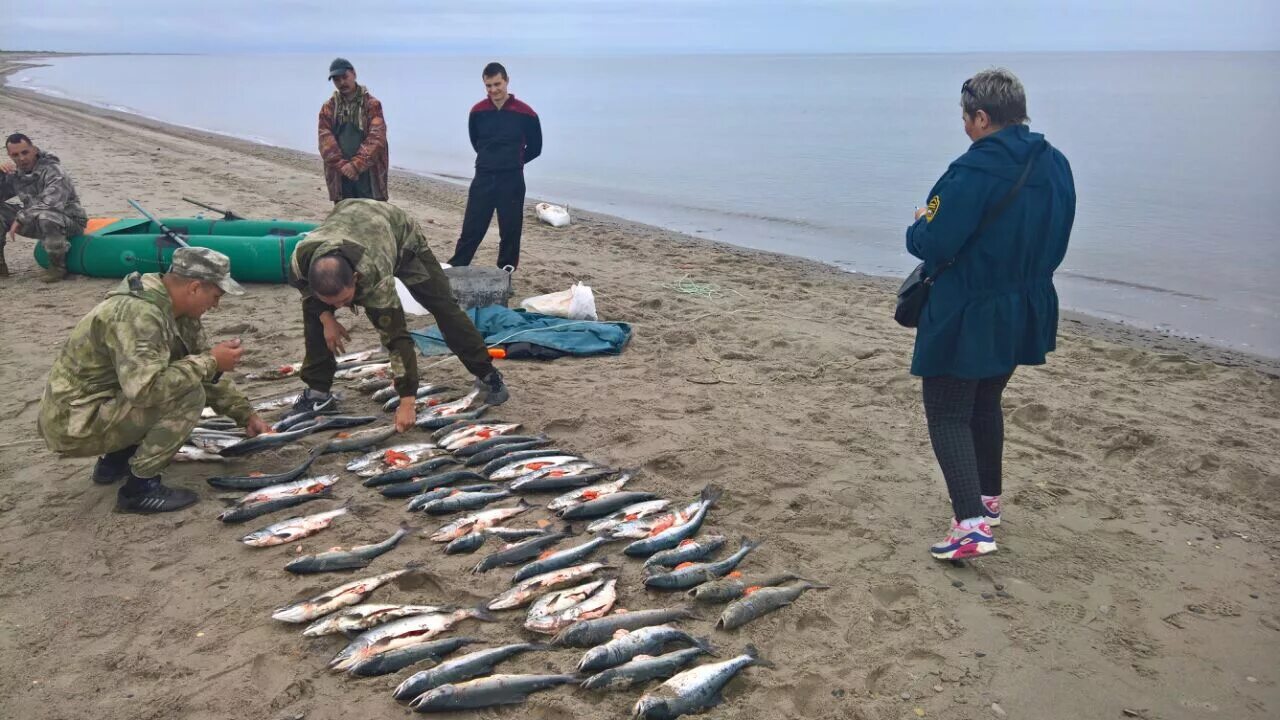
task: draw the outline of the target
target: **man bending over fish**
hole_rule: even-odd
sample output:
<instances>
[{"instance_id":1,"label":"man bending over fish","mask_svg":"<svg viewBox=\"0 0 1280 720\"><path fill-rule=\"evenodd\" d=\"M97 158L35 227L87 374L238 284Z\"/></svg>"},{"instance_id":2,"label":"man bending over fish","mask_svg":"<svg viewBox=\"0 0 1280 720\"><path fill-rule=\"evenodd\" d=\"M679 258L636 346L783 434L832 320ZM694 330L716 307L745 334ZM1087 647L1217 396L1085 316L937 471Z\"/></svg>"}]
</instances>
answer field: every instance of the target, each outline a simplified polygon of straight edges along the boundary
<instances>
[{"instance_id":1,"label":"man bending over fish","mask_svg":"<svg viewBox=\"0 0 1280 720\"><path fill-rule=\"evenodd\" d=\"M75 326L52 366L40 403L38 429L50 450L70 458L100 455L92 475L93 482L103 485L125 480L116 497L119 511L142 513L172 512L197 501L195 492L163 485L160 476L196 425L206 405L244 425L248 438L270 430L245 397L223 373L234 369L243 351L238 339L210 346L200 321L204 313L217 306L223 294L243 295L243 288L230 277L230 261L225 255L206 248L180 248L174 252L169 273L131 274Z\"/></svg>"},{"instance_id":2,"label":"man bending over fish","mask_svg":"<svg viewBox=\"0 0 1280 720\"><path fill-rule=\"evenodd\" d=\"M395 282L399 277L415 300L433 315L447 345L476 379L476 388L488 394L485 401L493 406L505 402L509 395L500 373L494 367L480 332L453 298L449 282L416 221L401 209L388 203L364 199L348 199L337 203L330 215L295 247L290 266L290 283L302 292L305 354L300 376L308 388L294 405L294 412L335 410L337 401L331 390L337 365L334 352L344 352L349 333L334 317L337 308L362 305L389 352L395 387L400 400L395 416L395 426L400 433L412 427L416 418L415 403L419 381L415 346L409 334Z\"/></svg>"}]
</instances>

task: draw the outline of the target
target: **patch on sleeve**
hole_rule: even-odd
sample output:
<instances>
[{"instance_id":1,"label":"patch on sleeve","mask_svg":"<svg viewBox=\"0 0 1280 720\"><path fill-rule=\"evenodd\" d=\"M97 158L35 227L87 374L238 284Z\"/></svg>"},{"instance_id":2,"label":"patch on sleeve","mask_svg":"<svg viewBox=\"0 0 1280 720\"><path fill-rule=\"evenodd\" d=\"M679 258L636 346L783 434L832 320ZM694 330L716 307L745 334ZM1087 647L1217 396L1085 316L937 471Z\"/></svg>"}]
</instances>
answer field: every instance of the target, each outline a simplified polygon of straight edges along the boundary
<instances>
[{"instance_id":1,"label":"patch on sleeve","mask_svg":"<svg viewBox=\"0 0 1280 720\"><path fill-rule=\"evenodd\" d=\"M927 222L932 222L940 207L940 197L936 194L928 202L925 215Z\"/></svg>"}]
</instances>

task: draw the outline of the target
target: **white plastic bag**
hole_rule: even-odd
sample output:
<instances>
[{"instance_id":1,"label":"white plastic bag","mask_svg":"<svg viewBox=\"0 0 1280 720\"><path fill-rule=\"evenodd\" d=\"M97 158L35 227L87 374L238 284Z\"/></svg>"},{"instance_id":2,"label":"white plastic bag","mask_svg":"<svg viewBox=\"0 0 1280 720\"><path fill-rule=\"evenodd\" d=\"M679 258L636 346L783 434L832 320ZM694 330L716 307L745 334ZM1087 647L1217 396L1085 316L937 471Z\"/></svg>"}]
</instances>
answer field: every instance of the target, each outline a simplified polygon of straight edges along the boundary
<instances>
[{"instance_id":1,"label":"white plastic bag","mask_svg":"<svg viewBox=\"0 0 1280 720\"><path fill-rule=\"evenodd\" d=\"M538 219L554 227L563 227L567 226L572 222L567 208L543 202L535 205L535 211Z\"/></svg>"},{"instance_id":2,"label":"white plastic bag","mask_svg":"<svg viewBox=\"0 0 1280 720\"><path fill-rule=\"evenodd\" d=\"M402 306L405 313L409 315L426 315L430 313L416 301L399 278L395 278L396 289Z\"/></svg>"},{"instance_id":3,"label":"white plastic bag","mask_svg":"<svg viewBox=\"0 0 1280 720\"><path fill-rule=\"evenodd\" d=\"M521 307L531 312L577 320L598 320L592 289L579 281L568 290L527 298L521 302Z\"/></svg>"},{"instance_id":4,"label":"white plastic bag","mask_svg":"<svg viewBox=\"0 0 1280 720\"><path fill-rule=\"evenodd\" d=\"M578 282L571 289L571 297L568 309L568 318L575 320L589 320L594 321L598 319L594 297L591 287Z\"/></svg>"}]
</instances>

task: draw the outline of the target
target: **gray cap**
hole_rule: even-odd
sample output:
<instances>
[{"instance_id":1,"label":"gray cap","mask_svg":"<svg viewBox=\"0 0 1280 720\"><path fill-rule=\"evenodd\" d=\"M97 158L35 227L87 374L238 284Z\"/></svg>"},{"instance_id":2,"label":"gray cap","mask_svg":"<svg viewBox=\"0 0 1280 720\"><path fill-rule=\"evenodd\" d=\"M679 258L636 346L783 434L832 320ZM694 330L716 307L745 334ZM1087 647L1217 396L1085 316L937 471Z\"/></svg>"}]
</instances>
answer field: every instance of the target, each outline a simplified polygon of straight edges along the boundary
<instances>
[{"instance_id":1,"label":"gray cap","mask_svg":"<svg viewBox=\"0 0 1280 720\"><path fill-rule=\"evenodd\" d=\"M183 277L211 282L215 284L227 294L236 295L244 294L244 288L230 277L230 259L225 255L206 247L185 247L174 250L169 271Z\"/></svg>"},{"instance_id":2,"label":"gray cap","mask_svg":"<svg viewBox=\"0 0 1280 720\"><path fill-rule=\"evenodd\" d=\"M354 71L354 67L347 59L339 57L332 61L329 68L329 79L331 80L343 74L347 71Z\"/></svg>"}]
</instances>

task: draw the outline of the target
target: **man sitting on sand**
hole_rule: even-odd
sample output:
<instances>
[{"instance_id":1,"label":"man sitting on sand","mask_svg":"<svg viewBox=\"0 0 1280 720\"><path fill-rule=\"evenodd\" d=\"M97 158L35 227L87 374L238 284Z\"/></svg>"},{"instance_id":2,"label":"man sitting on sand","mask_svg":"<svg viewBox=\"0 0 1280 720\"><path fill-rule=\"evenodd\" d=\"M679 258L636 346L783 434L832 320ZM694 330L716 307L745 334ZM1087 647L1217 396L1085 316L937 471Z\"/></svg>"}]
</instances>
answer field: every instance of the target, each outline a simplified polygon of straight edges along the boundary
<instances>
[{"instance_id":1,"label":"man sitting on sand","mask_svg":"<svg viewBox=\"0 0 1280 720\"><path fill-rule=\"evenodd\" d=\"M476 388L487 393L486 403L497 405L509 398L501 374L494 368L481 334L452 297L451 287L417 222L395 205L371 200L353 199L339 202L329 216L296 246L290 265L290 283L302 291L305 355L300 377L308 387L295 406L295 412L336 408L336 399L330 392L336 368L335 352L344 352L348 332L333 316L338 308L361 305L390 353L390 361L400 402L395 417L396 429L402 432L412 427L416 418L415 401L419 382L415 346L409 334L394 278L400 278L414 299L433 315L448 346L477 379Z\"/></svg>"},{"instance_id":2,"label":"man sitting on sand","mask_svg":"<svg viewBox=\"0 0 1280 720\"><path fill-rule=\"evenodd\" d=\"M38 429L50 450L64 456L83 457L101 454L91 476L98 485L126 481L118 492L117 507L125 512L150 513L175 511L197 501L194 492L163 486L160 476L196 425L206 405L244 425L250 438L270 429L254 412L247 398L222 373L234 369L243 351L239 340L224 341L210 348L201 324L203 313L218 305L223 293L244 294L241 286L231 279L229 258L208 248L180 248L174 252L169 273L132 274L76 325L51 368L40 406Z\"/></svg>"},{"instance_id":3,"label":"man sitting on sand","mask_svg":"<svg viewBox=\"0 0 1280 720\"><path fill-rule=\"evenodd\" d=\"M48 255L49 265L41 279L45 282L57 282L67 276L66 257L69 247L67 237L82 233L87 220L71 180L61 169L57 156L39 150L25 134L15 133L6 138L6 150L12 163L0 163L0 221L5 229L0 241L0 278L10 275L4 256L5 242L18 234L39 240ZM15 197L19 199L22 208L15 207L7 201Z\"/></svg>"},{"instance_id":4,"label":"man sitting on sand","mask_svg":"<svg viewBox=\"0 0 1280 720\"><path fill-rule=\"evenodd\" d=\"M343 199L358 198L387 200L389 164L386 126L381 104L364 86L357 83L355 68L345 58L336 58L330 65L329 77L335 87L335 93L322 107L319 115L318 130L319 151L324 164L326 182L331 200L336 203Z\"/></svg>"}]
</instances>

